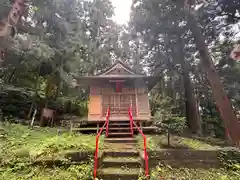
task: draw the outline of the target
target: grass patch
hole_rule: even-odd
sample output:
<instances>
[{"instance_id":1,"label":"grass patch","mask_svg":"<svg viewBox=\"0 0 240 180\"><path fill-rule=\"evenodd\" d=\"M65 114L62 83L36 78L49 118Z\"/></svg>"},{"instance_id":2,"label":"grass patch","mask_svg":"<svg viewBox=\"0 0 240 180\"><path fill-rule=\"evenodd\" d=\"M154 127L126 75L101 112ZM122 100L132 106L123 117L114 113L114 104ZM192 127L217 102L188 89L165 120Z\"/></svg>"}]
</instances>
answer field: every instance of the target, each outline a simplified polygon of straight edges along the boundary
<instances>
[{"instance_id":1,"label":"grass patch","mask_svg":"<svg viewBox=\"0 0 240 180\"><path fill-rule=\"evenodd\" d=\"M65 152L70 150L83 151L95 151L95 136L93 135L73 134L67 133L59 135L57 133L57 129L49 128L36 128L32 130L25 126L17 124L13 124L6 126L1 126L0 146L0 159L2 159L0 165L9 164L13 164L13 162L20 161L31 160L42 157L48 156L57 156ZM103 147L103 143L101 142L103 139L101 136L99 146L101 150Z\"/></svg>"},{"instance_id":2,"label":"grass patch","mask_svg":"<svg viewBox=\"0 0 240 180\"><path fill-rule=\"evenodd\" d=\"M178 168L174 168L161 166L157 166L156 168L151 171L151 176L150 180L159 180L161 176L165 180L196 180L239 180L240 175L240 171L229 171L225 169L198 169ZM143 179L145 178L139 178L139 180Z\"/></svg>"},{"instance_id":3,"label":"grass patch","mask_svg":"<svg viewBox=\"0 0 240 180\"><path fill-rule=\"evenodd\" d=\"M216 149L220 147L218 146L214 146L209 143L202 141L197 139L184 137L176 136L171 136L171 141L170 146L168 146L167 137L166 135L147 135L147 146L148 150L153 150L151 151L158 150L167 148L182 149L192 149L205 150ZM137 136L138 142L138 148L143 149L143 140L142 136Z\"/></svg>"},{"instance_id":4,"label":"grass patch","mask_svg":"<svg viewBox=\"0 0 240 180\"><path fill-rule=\"evenodd\" d=\"M93 168L91 164L88 164L84 163L86 164L77 165L73 165L67 168L65 167L46 168L40 167L35 167L27 166L19 167L19 169L15 168L0 168L0 179L3 180L10 180L8 179L15 180L30 180L28 179L35 180L79 180L77 179L86 180L91 180L92 178L92 172Z\"/></svg>"},{"instance_id":5,"label":"grass patch","mask_svg":"<svg viewBox=\"0 0 240 180\"><path fill-rule=\"evenodd\" d=\"M185 138L181 137L180 139L180 143L187 146L188 147L192 149L205 149L203 150L210 149L215 149L219 146L213 146L209 144L208 144L205 142L195 139L189 138Z\"/></svg>"},{"instance_id":6,"label":"grass patch","mask_svg":"<svg viewBox=\"0 0 240 180\"><path fill-rule=\"evenodd\" d=\"M51 128L38 128L30 129L25 126L17 124L6 124L1 126L0 127L0 180L10 180L8 179L16 180L66 180L64 179L75 180L79 179L84 180L88 180L92 179L93 162L89 162L78 165L65 166L64 164L60 167L48 168L44 166L32 166L34 161L52 157L56 159L68 160L63 157L64 152L75 151L95 151L95 135L72 134L68 133L58 135L57 129ZM103 149L103 137L100 137L99 149Z\"/></svg>"}]
</instances>

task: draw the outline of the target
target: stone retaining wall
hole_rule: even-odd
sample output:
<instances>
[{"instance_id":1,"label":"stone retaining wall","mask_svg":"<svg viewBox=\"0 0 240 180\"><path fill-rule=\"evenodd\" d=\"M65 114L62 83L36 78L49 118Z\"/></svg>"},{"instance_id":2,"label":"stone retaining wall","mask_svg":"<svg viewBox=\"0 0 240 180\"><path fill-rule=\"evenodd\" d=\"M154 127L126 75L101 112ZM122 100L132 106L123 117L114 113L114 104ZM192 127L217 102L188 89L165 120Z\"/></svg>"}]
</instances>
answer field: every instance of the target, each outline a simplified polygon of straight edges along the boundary
<instances>
[{"instance_id":1,"label":"stone retaining wall","mask_svg":"<svg viewBox=\"0 0 240 180\"><path fill-rule=\"evenodd\" d=\"M181 150L167 149L169 150L157 151L152 151L148 152L149 160L149 166L151 167L155 167L156 165L163 164L178 168L180 167L195 168L220 168L221 164L218 158L218 151L214 150ZM144 163L143 154L142 156L143 161Z\"/></svg>"},{"instance_id":2,"label":"stone retaining wall","mask_svg":"<svg viewBox=\"0 0 240 180\"><path fill-rule=\"evenodd\" d=\"M163 164L178 168L184 167L191 168L218 168L222 167L220 155L222 151L223 150L190 150L168 149L164 149L166 150L158 151L150 151L148 152L149 160L149 168L153 168L160 164ZM66 163L72 164L84 162L95 159L94 158L94 152L87 152L72 151L64 153L64 158L70 160ZM36 161L34 164L40 164L57 165L66 164L65 160L58 159L54 159L52 156L51 158L47 158ZM239 154L236 158L235 153L233 157L233 155L226 160L239 160ZM100 152L98 157L99 161L99 165L101 165L101 162L103 157L102 152ZM140 154L142 161L143 165L144 163L144 159L143 152ZM230 150L226 152L232 154L231 152L236 152Z\"/></svg>"}]
</instances>

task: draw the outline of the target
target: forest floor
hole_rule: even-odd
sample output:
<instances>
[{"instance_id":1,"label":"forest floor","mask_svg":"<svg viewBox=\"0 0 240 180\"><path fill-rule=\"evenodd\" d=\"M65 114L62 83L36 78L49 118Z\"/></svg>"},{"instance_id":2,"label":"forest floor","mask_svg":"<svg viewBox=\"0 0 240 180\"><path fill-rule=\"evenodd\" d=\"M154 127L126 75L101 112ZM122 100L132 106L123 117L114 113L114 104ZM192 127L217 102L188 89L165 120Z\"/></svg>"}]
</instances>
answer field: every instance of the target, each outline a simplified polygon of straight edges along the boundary
<instances>
[{"instance_id":1,"label":"forest floor","mask_svg":"<svg viewBox=\"0 0 240 180\"><path fill-rule=\"evenodd\" d=\"M187 137L176 135L171 135L170 138L170 146L168 146L168 142L167 135L146 135L147 139L147 148L150 150L155 151L163 149L181 149L210 150L218 149L223 147L227 147L226 143L224 140L210 137L202 137L204 138L196 137ZM143 140L142 136L138 136L138 146L141 150L143 147Z\"/></svg>"},{"instance_id":2,"label":"forest floor","mask_svg":"<svg viewBox=\"0 0 240 180\"><path fill-rule=\"evenodd\" d=\"M84 180L92 179L93 163L92 161L86 162L76 165L49 168L42 166L31 166L30 160L52 156L58 156L67 151L95 151L95 135L72 134L66 133L59 135L57 129L53 128L35 128L31 130L26 126L15 124L8 124L0 127L0 180L30 180L62 180L64 179L75 180L79 179ZM235 180L239 179L240 172L236 171L229 171L225 169L191 169L183 168L179 169L163 166L158 166L154 169L152 169L151 178L153 180L159 180L160 175L166 180L175 178L177 180L212 180ZM181 137L179 136L175 136L171 139L173 144L179 143L194 149L204 148L214 148L216 146L199 140ZM155 150L163 148L166 143L166 137L157 135L148 136L148 150ZM100 149L103 148L103 137L100 138Z\"/></svg>"},{"instance_id":3,"label":"forest floor","mask_svg":"<svg viewBox=\"0 0 240 180\"><path fill-rule=\"evenodd\" d=\"M34 129L30 129L26 126L21 125L17 124L7 124L3 125L0 125L0 180L7 180L11 179L13 180L32 179L41 180L54 179L58 180L65 179L82 179L82 180L91 178L92 174L92 163L89 162L71 166L65 167L59 167L49 168L42 166L32 166L33 161L42 160L51 157L54 159L61 159L65 160L63 155L67 152L72 151L79 151L84 152L89 151L93 152L95 149L95 135L91 135L75 134L65 133L58 135L58 130L55 128L46 128L34 127ZM100 150L103 146L103 142L102 144L103 136L100 139Z\"/></svg>"},{"instance_id":4,"label":"forest floor","mask_svg":"<svg viewBox=\"0 0 240 180\"><path fill-rule=\"evenodd\" d=\"M151 180L157 180L161 179L158 177L163 177L164 180L239 180L240 175L240 171L235 171L227 170L223 168L219 169L199 169L178 168L174 168L163 166L165 167L157 166L156 168L151 171Z\"/></svg>"},{"instance_id":5,"label":"forest floor","mask_svg":"<svg viewBox=\"0 0 240 180\"><path fill-rule=\"evenodd\" d=\"M85 151L95 151L95 135L91 135L68 133L69 132L58 134L58 129L54 128L50 128L34 127L34 129L30 129L26 126L21 125L17 124L7 124L9 125L0 126L0 154L9 154L7 153L13 154L17 153L21 151L27 151L31 157L34 157L48 154L49 155L57 154L72 150ZM100 150L102 148L103 143L100 143ZM103 140L103 137L100 137L100 142Z\"/></svg>"},{"instance_id":6,"label":"forest floor","mask_svg":"<svg viewBox=\"0 0 240 180\"><path fill-rule=\"evenodd\" d=\"M169 166L159 164L156 168L151 170L151 180L159 180L159 177L163 177L164 180L239 180L240 174L240 164L232 164L234 167L234 171L226 168L215 169L215 168L204 169L200 168L195 168L191 169L187 168L173 168ZM177 135L171 135L170 142L170 146L168 146L168 140L167 135L146 135L147 139L147 147L148 151L160 151L165 149L200 150L215 150L220 149L225 147L229 147L224 140L210 137L189 137ZM137 136L138 140L138 148L143 150L143 139L141 135Z\"/></svg>"}]
</instances>

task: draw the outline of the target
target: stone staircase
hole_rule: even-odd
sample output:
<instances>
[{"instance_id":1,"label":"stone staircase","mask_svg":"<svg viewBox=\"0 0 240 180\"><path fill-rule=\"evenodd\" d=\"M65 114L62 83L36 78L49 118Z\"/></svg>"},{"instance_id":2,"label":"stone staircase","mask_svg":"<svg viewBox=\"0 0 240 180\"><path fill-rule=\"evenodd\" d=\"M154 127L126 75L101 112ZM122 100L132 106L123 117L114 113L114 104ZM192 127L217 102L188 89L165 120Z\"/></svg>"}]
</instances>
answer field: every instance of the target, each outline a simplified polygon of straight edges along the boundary
<instances>
[{"instance_id":1,"label":"stone staircase","mask_svg":"<svg viewBox=\"0 0 240 180\"><path fill-rule=\"evenodd\" d=\"M108 180L137 180L139 175L139 174L143 173L142 164L139 152L136 150L136 146L137 140L131 135L130 128L130 124L129 120L124 121L124 120L119 121L117 120L109 120L109 132L108 137L106 137L104 141L105 146L102 159L102 162L99 168L98 175L99 179Z\"/></svg>"}]
</instances>

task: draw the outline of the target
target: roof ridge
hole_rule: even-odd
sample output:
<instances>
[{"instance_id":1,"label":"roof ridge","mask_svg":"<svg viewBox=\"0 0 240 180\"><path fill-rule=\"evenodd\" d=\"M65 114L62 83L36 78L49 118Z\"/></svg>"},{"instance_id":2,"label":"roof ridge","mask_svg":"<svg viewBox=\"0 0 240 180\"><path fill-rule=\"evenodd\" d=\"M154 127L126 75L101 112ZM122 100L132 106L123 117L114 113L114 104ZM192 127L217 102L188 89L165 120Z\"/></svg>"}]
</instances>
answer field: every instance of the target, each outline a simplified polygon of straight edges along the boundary
<instances>
[{"instance_id":1,"label":"roof ridge","mask_svg":"<svg viewBox=\"0 0 240 180\"><path fill-rule=\"evenodd\" d=\"M116 60L112 65L102 72L95 75L96 76L98 76L106 74L112 70L113 68L119 64L123 66L123 68L124 68L132 74L137 75L139 74L137 73L130 67L129 66L129 65L121 60Z\"/></svg>"}]
</instances>

